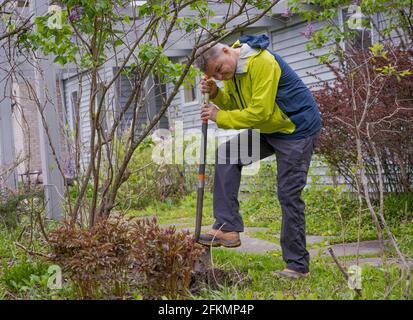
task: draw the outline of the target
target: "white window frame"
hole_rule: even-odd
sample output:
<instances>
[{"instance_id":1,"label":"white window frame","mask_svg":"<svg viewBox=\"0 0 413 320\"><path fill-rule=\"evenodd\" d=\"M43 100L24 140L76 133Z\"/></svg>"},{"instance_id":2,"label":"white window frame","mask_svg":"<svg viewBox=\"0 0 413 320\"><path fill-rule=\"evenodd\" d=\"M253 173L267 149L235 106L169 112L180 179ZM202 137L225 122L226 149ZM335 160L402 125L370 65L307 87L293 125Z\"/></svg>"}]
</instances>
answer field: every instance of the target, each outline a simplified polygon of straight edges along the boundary
<instances>
[{"instance_id":1,"label":"white window frame","mask_svg":"<svg viewBox=\"0 0 413 320\"><path fill-rule=\"evenodd\" d=\"M195 98L193 101L187 102L185 100L185 89L184 85L182 85L180 91L182 104L184 107L187 106L191 106L199 104L201 95L200 91L198 87L200 80L198 76L196 76L195 79L195 86L194 88Z\"/></svg>"}]
</instances>

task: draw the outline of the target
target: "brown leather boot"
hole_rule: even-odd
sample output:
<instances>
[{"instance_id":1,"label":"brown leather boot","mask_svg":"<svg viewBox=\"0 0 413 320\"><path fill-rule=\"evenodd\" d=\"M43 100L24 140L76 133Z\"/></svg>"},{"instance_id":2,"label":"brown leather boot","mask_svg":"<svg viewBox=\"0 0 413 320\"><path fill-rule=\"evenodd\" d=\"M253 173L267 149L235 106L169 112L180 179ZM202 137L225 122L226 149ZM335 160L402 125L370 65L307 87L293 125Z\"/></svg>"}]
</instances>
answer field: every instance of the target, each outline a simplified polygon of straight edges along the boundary
<instances>
[{"instance_id":1,"label":"brown leather boot","mask_svg":"<svg viewBox=\"0 0 413 320\"><path fill-rule=\"evenodd\" d=\"M285 270L279 270L272 273L275 277L282 277L286 278L293 279L307 278L310 274L309 272L305 273L298 272L287 268L283 269Z\"/></svg>"},{"instance_id":2,"label":"brown leather boot","mask_svg":"<svg viewBox=\"0 0 413 320\"><path fill-rule=\"evenodd\" d=\"M222 246L230 248L239 247L241 244L239 232L233 231L224 231L213 229L205 234L201 234L198 242L203 245L217 247Z\"/></svg>"}]
</instances>

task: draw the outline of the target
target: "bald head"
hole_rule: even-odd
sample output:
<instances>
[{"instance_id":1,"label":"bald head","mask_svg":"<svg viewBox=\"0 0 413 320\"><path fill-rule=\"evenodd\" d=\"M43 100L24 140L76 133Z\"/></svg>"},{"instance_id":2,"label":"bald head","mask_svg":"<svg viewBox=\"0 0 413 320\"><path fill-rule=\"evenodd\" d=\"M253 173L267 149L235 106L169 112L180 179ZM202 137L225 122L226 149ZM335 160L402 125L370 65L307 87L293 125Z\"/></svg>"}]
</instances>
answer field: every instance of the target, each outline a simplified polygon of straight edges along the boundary
<instances>
[{"instance_id":1,"label":"bald head","mask_svg":"<svg viewBox=\"0 0 413 320\"><path fill-rule=\"evenodd\" d=\"M223 48L228 48L230 47L226 45L221 43L218 43L213 46L212 47L209 43L201 47L196 51L196 55L200 54L198 58L195 61L195 66L205 73L207 69L209 62L218 58L220 54L224 53L223 52Z\"/></svg>"},{"instance_id":2,"label":"bald head","mask_svg":"<svg viewBox=\"0 0 413 320\"><path fill-rule=\"evenodd\" d=\"M199 68L204 74L211 78L218 80L228 80L232 78L235 74L238 58L239 58L240 48L233 48L221 43L217 43L217 44L213 46L207 45L202 47L197 50L199 57L195 61L195 66Z\"/></svg>"}]
</instances>

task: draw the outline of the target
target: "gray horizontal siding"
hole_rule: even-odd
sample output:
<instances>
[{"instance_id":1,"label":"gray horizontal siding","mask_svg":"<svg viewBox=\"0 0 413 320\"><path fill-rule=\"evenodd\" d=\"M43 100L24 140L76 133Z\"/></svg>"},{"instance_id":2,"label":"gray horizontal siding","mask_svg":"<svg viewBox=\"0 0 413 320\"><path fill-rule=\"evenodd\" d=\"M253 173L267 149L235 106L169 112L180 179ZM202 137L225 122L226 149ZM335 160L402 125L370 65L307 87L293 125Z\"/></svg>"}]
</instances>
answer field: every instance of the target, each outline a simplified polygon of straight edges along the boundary
<instances>
[{"instance_id":1,"label":"gray horizontal siding","mask_svg":"<svg viewBox=\"0 0 413 320\"><path fill-rule=\"evenodd\" d=\"M396 23L396 19L392 17L386 17L383 13L379 13L377 16L376 21L376 27L382 30L389 26L390 23ZM395 46L399 45L401 41L401 39L404 35L402 30L400 27L397 31L393 30L389 35L391 40ZM379 37L379 41L381 40L382 42L383 38L384 37Z\"/></svg>"},{"instance_id":2,"label":"gray horizontal siding","mask_svg":"<svg viewBox=\"0 0 413 320\"><path fill-rule=\"evenodd\" d=\"M80 112L81 158L83 169L88 165L90 158L89 148L90 144L91 130L89 112L89 105L91 92L90 87L90 74L83 74L81 79L77 76L66 79L63 82L64 92L65 110L70 113L72 109L71 94L73 91L77 91L80 95L79 84L81 80L81 88ZM113 87L109 89L105 99L105 109L107 113L114 109L113 102L114 104L114 92ZM113 76L113 68L106 68L99 70L99 82L107 83Z\"/></svg>"},{"instance_id":3,"label":"gray horizontal siding","mask_svg":"<svg viewBox=\"0 0 413 320\"><path fill-rule=\"evenodd\" d=\"M181 87L179 91L173 100L169 109L169 118L171 123L178 121L183 122L183 126L184 130L197 129L201 129L202 123L200 119L201 99L201 93L199 89L198 83L196 84L197 96L197 100L193 102L189 103L184 103L183 92L183 87ZM216 128L216 124L212 122L209 122L209 128ZM173 86L170 84L168 87L169 94L173 91Z\"/></svg>"},{"instance_id":4,"label":"gray horizontal siding","mask_svg":"<svg viewBox=\"0 0 413 320\"><path fill-rule=\"evenodd\" d=\"M174 98L172 101L170 107L169 105L168 111L170 122L174 122L173 121L182 119L181 102L181 96L178 91L178 93ZM172 92L174 86L170 83L168 84L167 85L167 90L169 96Z\"/></svg>"},{"instance_id":5,"label":"gray horizontal siding","mask_svg":"<svg viewBox=\"0 0 413 320\"><path fill-rule=\"evenodd\" d=\"M116 83L117 85L116 91L118 95L118 99L119 107L118 112L123 109L126 105L132 93L132 80L128 78L126 74L121 74ZM121 122L121 128L123 132L128 129L129 129L134 115L133 101L131 105L126 111ZM145 108L142 108L139 113L137 119L138 135L141 130L143 124L147 123L147 113Z\"/></svg>"},{"instance_id":6,"label":"gray horizontal siding","mask_svg":"<svg viewBox=\"0 0 413 320\"><path fill-rule=\"evenodd\" d=\"M307 26L307 22L299 22L297 24L283 28L277 28L271 32L272 46L273 51L281 56L296 72L306 85L313 85L319 83L320 81L328 81L334 79L334 74L324 65L319 63L319 57L327 53L328 53L330 43L319 49L307 53L306 46L311 41L303 35ZM322 23L313 23L314 32L319 30L325 25Z\"/></svg>"}]
</instances>

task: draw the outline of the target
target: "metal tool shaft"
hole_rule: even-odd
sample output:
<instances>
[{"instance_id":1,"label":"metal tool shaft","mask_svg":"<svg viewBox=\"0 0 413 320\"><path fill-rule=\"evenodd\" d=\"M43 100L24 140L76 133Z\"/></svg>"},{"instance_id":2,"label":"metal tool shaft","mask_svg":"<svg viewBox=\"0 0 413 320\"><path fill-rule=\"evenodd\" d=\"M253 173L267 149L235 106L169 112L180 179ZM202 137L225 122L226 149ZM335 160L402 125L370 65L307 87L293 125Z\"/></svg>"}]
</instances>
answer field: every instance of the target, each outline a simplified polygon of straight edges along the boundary
<instances>
[{"instance_id":1,"label":"metal tool shaft","mask_svg":"<svg viewBox=\"0 0 413 320\"><path fill-rule=\"evenodd\" d=\"M204 196L205 182L205 170L206 164L207 144L207 140L208 120L202 120L202 135L201 139L200 160L198 174L197 202L196 218L195 235L195 241L198 242L200 235L202 223L203 201ZM203 96L203 104L209 104L209 93L205 93Z\"/></svg>"}]
</instances>

